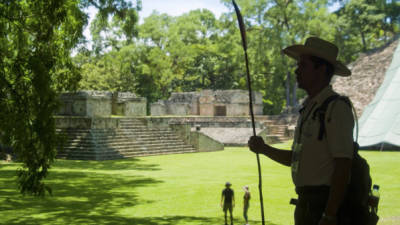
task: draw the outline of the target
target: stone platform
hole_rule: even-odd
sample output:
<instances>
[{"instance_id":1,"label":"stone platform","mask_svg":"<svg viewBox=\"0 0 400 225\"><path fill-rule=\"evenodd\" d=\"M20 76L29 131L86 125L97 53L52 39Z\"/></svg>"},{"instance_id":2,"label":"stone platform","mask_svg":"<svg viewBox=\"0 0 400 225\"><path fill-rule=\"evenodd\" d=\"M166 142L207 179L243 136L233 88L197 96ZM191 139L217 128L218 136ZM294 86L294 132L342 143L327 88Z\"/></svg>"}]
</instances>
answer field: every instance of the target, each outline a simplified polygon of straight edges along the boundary
<instances>
[{"instance_id":1,"label":"stone platform","mask_svg":"<svg viewBox=\"0 0 400 225\"><path fill-rule=\"evenodd\" d=\"M56 121L57 131L65 136L65 143L60 147L56 158L84 160L105 160L143 156L167 154L188 153L204 151L210 151L223 150L223 144L198 132L191 132L189 126L181 125L158 124L152 123L151 119L147 118L131 118L127 117L113 118L66 117L57 116Z\"/></svg>"},{"instance_id":2,"label":"stone platform","mask_svg":"<svg viewBox=\"0 0 400 225\"><path fill-rule=\"evenodd\" d=\"M251 120L248 116L242 117L211 117L193 116L179 117L175 116L153 117L100 117L56 116L56 125L58 132L65 134L65 141L64 146L60 146L57 157L67 159L98 160L102 160L154 155L224 150L224 146L246 146L249 137L253 135ZM284 116L255 116L256 133L264 138L267 143L271 144L289 141L293 135L295 116L291 115Z\"/></svg>"}]
</instances>

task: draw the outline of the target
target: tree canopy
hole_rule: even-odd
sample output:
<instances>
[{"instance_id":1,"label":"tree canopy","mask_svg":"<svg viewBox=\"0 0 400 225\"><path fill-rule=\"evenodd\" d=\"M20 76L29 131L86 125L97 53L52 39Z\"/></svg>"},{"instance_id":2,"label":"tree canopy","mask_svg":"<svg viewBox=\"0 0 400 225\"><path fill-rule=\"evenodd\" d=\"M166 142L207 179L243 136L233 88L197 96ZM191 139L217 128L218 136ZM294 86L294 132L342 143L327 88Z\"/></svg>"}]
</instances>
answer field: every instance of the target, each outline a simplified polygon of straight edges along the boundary
<instances>
[{"instance_id":1,"label":"tree canopy","mask_svg":"<svg viewBox=\"0 0 400 225\"><path fill-rule=\"evenodd\" d=\"M192 91L207 89L246 89L244 62L239 31L231 0L220 0L231 10L217 18L207 9L194 10L176 17L155 12L146 18L138 28L138 35L132 43L123 42L120 49L114 48L84 63L80 89L133 91L147 98L151 102L170 97L171 92ZM297 89L293 74L294 62L281 54L281 49L289 45L303 42L308 36L319 36L337 44L341 51L340 59L348 63L354 61L358 54L380 46L399 32L399 3L386 1L360 0L337 1L321 0L312 1L302 0L238 0L246 24L250 65L254 89L263 93L264 114L279 114L288 107L297 104L297 99L303 97L305 93ZM336 11L330 12L331 5L336 2L339 6ZM127 53L130 60L124 60L122 65L118 59L127 59ZM121 82L121 75L124 81L131 81L131 83Z\"/></svg>"}]
</instances>

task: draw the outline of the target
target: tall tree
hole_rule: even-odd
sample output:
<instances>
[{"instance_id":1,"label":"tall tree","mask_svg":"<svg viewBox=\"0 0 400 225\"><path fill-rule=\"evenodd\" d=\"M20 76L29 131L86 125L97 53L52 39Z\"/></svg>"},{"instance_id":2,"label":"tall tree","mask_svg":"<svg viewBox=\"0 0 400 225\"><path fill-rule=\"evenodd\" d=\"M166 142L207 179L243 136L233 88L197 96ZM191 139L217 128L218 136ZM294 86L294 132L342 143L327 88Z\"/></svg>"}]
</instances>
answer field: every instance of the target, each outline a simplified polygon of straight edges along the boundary
<instances>
[{"instance_id":1,"label":"tall tree","mask_svg":"<svg viewBox=\"0 0 400 225\"><path fill-rule=\"evenodd\" d=\"M347 31L350 32L350 30L355 31L351 33L360 38L362 45L362 50L365 51L375 45L374 41L377 40L376 33L378 33L377 28L380 23L384 18L384 15L378 11L378 8L374 5L368 4L367 0L350 0L348 4L344 8L343 16L348 23L348 27Z\"/></svg>"},{"instance_id":2,"label":"tall tree","mask_svg":"<svg viewBox=\"0 0 400 225\"><path fill-rule=\"evenodd\" d=\"M58 107L57 95L60 91L76 89L80 77L79 71L72 62L70 55L72 50L78 43L83 42L82 30L87 21L87 15L83 12L83 8L93 4L101 10L109 10L108 13L115 12L108 6L115 1L93 0L82 1L76 0L23 0L19 1L1 1L0 6L0 106L0 144L11 146L18 160L22 162L22 167L18 171L18 178L19 188L22 194L44 195L46 190L51 191L49 187L45 185L43 180L47 175L56 154L56 147L60 140L55 130L55 124L53 116ZM127 6L122 0L118 0L121 9Z\"/></svg>"},{"instance_id":3,"label":"tall tree","mask_svg":"<svg viewBox=\"0 0 400 225\"><path fill-rule=\"evenodd\" d=\"M141 0L136 0L136 5L129 1L123 0L83 0L83 5L87 6L94 6L97 10L95 17L90 26L90 30L92 37L93 45L93 49L96 54L102 53L110 49L118 49L125 45L129 45L133 42L133 38L138 35L137 27L135 26L138 21L138 11L141 10Z\"/></svg>"}]
</instances>

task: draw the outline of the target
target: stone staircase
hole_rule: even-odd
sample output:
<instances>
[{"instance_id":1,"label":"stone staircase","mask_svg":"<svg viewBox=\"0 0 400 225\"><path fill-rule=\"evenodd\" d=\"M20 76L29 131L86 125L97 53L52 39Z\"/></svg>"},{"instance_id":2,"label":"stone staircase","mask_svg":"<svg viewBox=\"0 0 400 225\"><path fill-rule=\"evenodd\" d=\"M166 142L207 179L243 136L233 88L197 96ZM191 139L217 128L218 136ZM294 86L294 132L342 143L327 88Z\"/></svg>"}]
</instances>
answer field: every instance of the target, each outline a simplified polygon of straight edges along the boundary
<instances>
[{"instance_id":1,"label":"stone staircase","mask_svg":"<svg viewBox=\"0 0 400 225\"><path fill-rule=\"evenodd\" d=\"M267 139L269 143L273 144L278 143L283 143L293 139L294 126L290 122L277 118L275 119L269 119L262 122L265 128L266 126L267 128L267 132L266 139Z\"/></svg>"},{"instance_id":2,"label":"stone staircase","mask_svg":"<svg viewBox=\"0 0 400 225\"><path fill-rule=\"evenodd\" d=\"M266 135L267 140L268 140L272 141L270 142L271 144L280 143L286 142L292 139L288 134L287 136L287 125L268 125L268 135Z\"/></svg>"},{"instance_id":3,"label":"stone staircase","mask_svg":"<svg viewBox=\"0 0 400 225\"><path fill-rule=\"evenodd\" d=\"M65 159L96 160L103 160L143 156L169 154L197 152L194 147L185 143L170 127L148 127L145 122L137 118L119 119L119 129L70 129L58 130L66 135L66 141L63 150L59 151L57 157Z\"/></svg>"}]
</instances>

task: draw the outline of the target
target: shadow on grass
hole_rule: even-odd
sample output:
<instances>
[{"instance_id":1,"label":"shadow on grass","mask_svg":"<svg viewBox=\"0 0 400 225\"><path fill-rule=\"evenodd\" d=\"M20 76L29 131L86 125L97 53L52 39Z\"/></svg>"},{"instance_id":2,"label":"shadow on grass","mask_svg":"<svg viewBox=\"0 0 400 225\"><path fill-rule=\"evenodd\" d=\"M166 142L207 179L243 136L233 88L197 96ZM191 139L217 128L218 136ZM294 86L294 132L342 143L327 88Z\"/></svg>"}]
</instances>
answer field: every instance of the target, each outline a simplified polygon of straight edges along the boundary
<instances>
[{"instance_id":1,"label":"shadow on grass","mask_svg":"<svg viewBox=\"0 0 400 225\"><path fill-rule=\"evenodd\" d=\"M145 199L141 199L138 193L137 188L156 185L164 181L142 176L138 173L112 172L116 170L160 170L159 165L141 163L141 159L130 159L128 160L106 161L101 162L81 161L58 161L50 172L49 177L44 181L53 189L53 196L48 196L43 198L27 196L22 196L18 191L16 180L16 169L21 165L15 164L2 165L0 168L0 224L124 224L130 220L121 218L117 214L121 209L133 207L137 205L152 203ZM88 171L79 171L88 169Z\"/></svg>"},{"instance_id":2,"label":"shadow on grass","mask_svg":"<svg viewBox=\"0 0 400 225\"><path fill-rule=\"evenodd\" d=\"M177 224L182 225L186 224L195 225L224 225L223 220L218 218L197 217L189 216L176 216L154 217L132 218L120 217L113 215L97 215L95 216L90 216L77 218L75 217L67 219L61 220L50 221L47 219L37 219L29 221L22 218L16 219L15 221L11 221L7 224L11 225L30 224L50 224L54 225L73 224L105 224L110 225L121 224L144 225L175 225ZM250 224L261 224L261 222L255 221L249 221ZM279 225L270 222L266 220L266 225ZM235 221L235 225L243 224L243 221Z\"/></svg>"},{"instance_id":3,"label":"shadow on grass","mask_svg":"<svg viewBox=\"0 0 400 225\"><path fill-rule=\"evenodd\" d=\"M128 217L126 211L134 213L135 207L142 204L150 204L154 202L141 198L138 189L152 186L162 183L163 181L148 177L142 176L138 173L124 173L129 170L149 171L160 170L159 165L155 164L146 164L140 159L95 162L91 161L68 161L58 160L45 182L53 188L53 197L38 198L20 195L17 189L16 178L16 168L20 166L16 164L1 165L0 170L0 224L42 224L60 225L69 224L122 224L145 225L201 225L209 224L214 225L219 224L224 225L223 216L217 218L209 217L181 216L176 215L147 217ZM241 219L236 219L235 224L242 224ZM261 222L249 221L253 224L261 224ZM267 221L266 225L276 225ZM114 170L123 170L120 173ZM125 213L121 214L122 209Z\"/></svg>"},{"instance_id":4,"label":"shadow on grass","mask_svg":"<svg viewBox=\"0 0 400 225\"><path fill-rule=\"evenodd\" d=\"M114 160L100 161L92 161L74 160L68 161L70 160L56 160L54 164L57 168L64 169L92 169L97 170L95 169L116 170L146 170L151 171L160 170L159 165L155 164L144 164L141 159L135 158L129 158L127 159Z\"/></svg>"}]
</instances>

